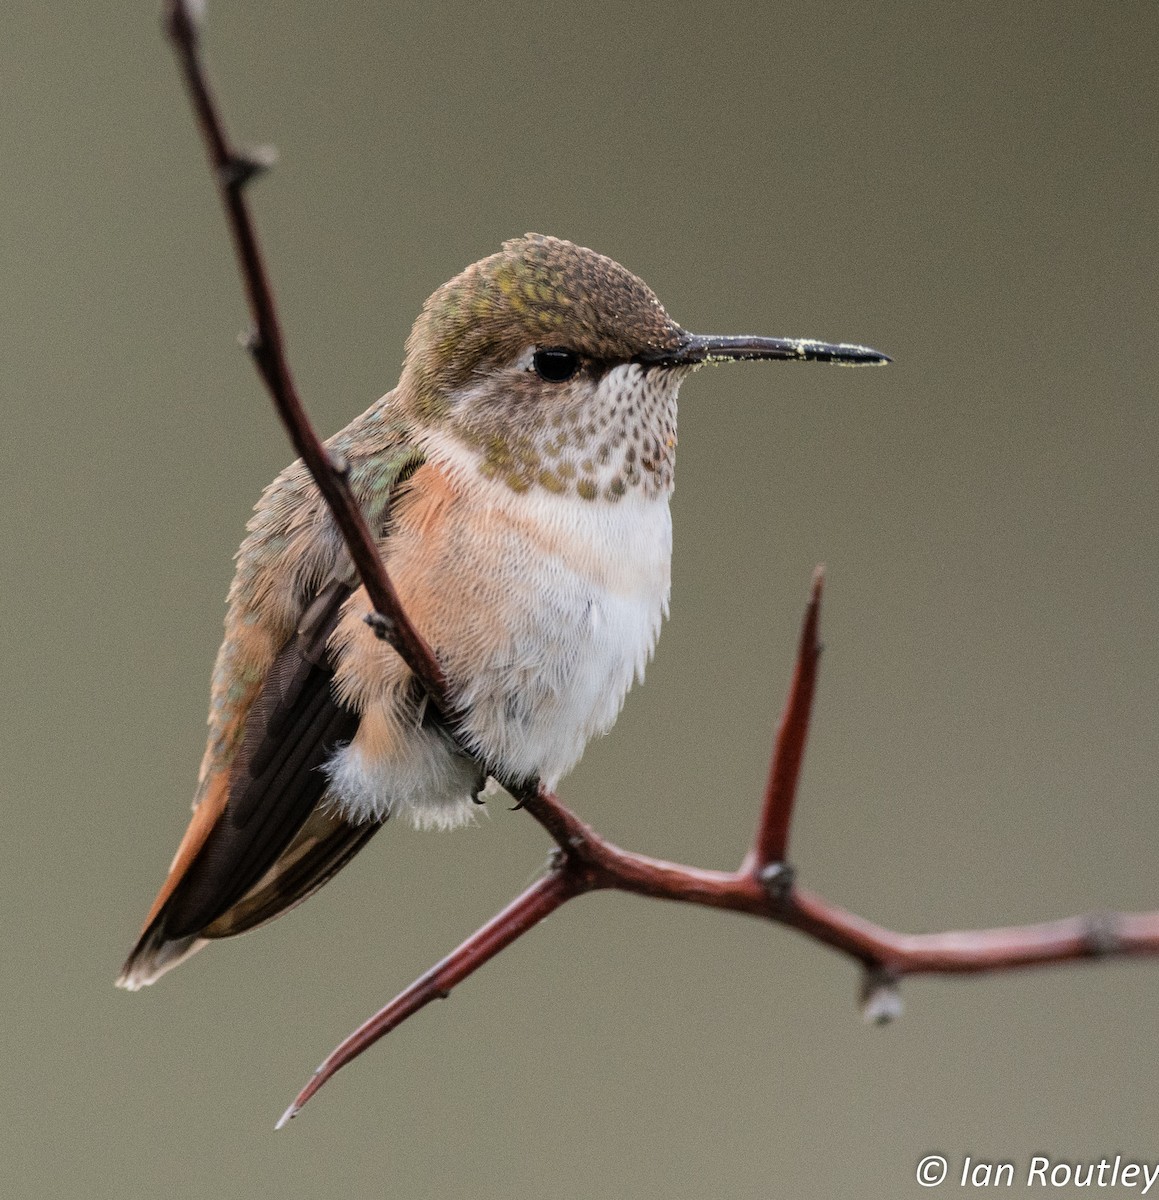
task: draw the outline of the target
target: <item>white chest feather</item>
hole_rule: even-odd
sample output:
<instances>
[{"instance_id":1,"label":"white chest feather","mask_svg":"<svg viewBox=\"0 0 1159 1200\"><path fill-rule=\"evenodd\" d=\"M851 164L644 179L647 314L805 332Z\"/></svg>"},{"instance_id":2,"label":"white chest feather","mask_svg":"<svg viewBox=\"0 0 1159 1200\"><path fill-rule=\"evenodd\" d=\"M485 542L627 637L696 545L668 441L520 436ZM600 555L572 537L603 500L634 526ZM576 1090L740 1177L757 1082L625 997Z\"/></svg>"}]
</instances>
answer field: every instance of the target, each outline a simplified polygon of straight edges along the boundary
<instances>
[{"instance_id":1,"label":"white chest feather","mask_svg":"<svg viewBox=\"0 0 1159 1200\"><path fill-rule=\"evenodd\" d=\"M475 482L494 542L482 571L493 578L479 581L480 594L503 596L501 619L505 634L494 641L484 661L474 660L470 678L463 680L463 699L470 716L467 732L491 759L518 776L540 775L550 787L577 762L588 739L611 728L633 681L642 677L668 607L672 537L667 495L648 498L636 491L616 501L585 501L544 491L516 494L501 484Z\"/></svg>"}]
</instances>

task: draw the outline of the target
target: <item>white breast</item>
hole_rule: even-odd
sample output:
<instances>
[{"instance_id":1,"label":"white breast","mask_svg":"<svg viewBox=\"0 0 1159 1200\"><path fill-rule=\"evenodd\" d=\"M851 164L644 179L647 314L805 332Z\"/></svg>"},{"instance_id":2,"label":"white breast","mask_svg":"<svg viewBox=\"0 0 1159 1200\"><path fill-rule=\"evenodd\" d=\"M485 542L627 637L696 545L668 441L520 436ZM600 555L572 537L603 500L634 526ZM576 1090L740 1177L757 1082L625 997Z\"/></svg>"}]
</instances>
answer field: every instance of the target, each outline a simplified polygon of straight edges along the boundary
<instances>
[{"instance_id":1,"label":"white breast","mask_svg":"<svg viewBox=\"0 0 1159 1200\"><path fill-rule=\"evenodd\" d=\"M478 502L489 510L496 541L487 568L505 595L503 621L507 631L480 669L478 661L462 695L470 717L467 731L492 759L517 776L540 775L550 788L578 761L589 738L611 729L633 680L642 677L668 607L672 534L667 494L649 498L632 490L617 501L586 501L541 490L519 494L497 482L481 480L471 469ZM429 447L428 452L460 469L474 468L458 445Z\"/></svg>"}]
</instances>

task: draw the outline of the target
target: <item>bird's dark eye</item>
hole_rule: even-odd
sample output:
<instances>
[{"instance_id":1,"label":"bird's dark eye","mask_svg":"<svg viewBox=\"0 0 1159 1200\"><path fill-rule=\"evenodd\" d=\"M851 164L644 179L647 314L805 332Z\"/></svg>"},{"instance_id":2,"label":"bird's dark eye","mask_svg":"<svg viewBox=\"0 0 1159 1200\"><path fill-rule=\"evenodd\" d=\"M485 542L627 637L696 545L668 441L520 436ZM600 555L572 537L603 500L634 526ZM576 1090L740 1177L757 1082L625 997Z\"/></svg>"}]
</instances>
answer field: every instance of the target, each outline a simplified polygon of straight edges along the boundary
<instances>
[{"instance_id":1,"label":"bird's dark eye","mask_svg":"<svg viewBox=\"0 0 1159 1200\"><path fill-rule=\"evenodd\" d=\"M533 357L534 369L543 380L554 383L562 383L572 378L578 370L580 363L579 355L573 351L563 348L547 348L537 350Z\"/></svg>"}]
</instances>

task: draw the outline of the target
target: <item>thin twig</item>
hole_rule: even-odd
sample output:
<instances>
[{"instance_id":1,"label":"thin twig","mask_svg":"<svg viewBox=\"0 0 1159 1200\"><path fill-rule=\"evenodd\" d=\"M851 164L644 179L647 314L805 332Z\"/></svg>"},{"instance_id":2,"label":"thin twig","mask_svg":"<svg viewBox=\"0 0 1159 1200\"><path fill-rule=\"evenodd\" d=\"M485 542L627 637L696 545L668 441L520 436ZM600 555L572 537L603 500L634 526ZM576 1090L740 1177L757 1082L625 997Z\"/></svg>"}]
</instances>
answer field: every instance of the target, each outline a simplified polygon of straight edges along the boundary
<instances>
[{"instance_id":1,"label":"thin twig","mask_svg":"<svg viewBox=\"0 0 1159 1200\"><path fill-rule=\"evenodd\" d=\"M811 596L801 630L797 663L786 705L778 725L761 815L752 853L742 868L763 872L765 884L776 883L781 894L791 882L791 874L786 882L784 873L772 874L766 868L786 865L792 816L811 715L821 648L818 638L820 608L824 579L823 569L818 567L814 574Z\"/></svg>"},{"instance_id":2,"label":"thin twig","mask_svg":"<svg viewBox=\"0 0 1159 1200\"><path fill-rule=\"evenodd\" d=\"M554 870L541 878L443 960L431 968L341 1043L325 1060L279 1120L275 1128L282 1128L299 1110L335 1073L408 1018L434 1000L447 998L455 986L576 894L574 873Z\"/></svg>"},{"instance_id":3,"label":"thin twig","mask_svg":"<svg viewBox=\"0 0 1159 1200\"><path fill-rule=\"evenodd\" d=\"M554 794L540 788L525 797L523 807L544 827L560 849L548 874L348 1037L325 1060L277 1124L280 1129L339 1070L437 995L446 993L550 912L572 898L598 890L614 890L745 914L787 926L853 959L862 966L865 982L863 1006L868 1018L879 1023L898 1014L897 984L904 976L928 974L971 974L1108 957L1153 956L1159 954L1159 913L1095 915L1020 927L914 935L895 933L845 910L804 888L777 889L753 865L753 851L736 872L713 871L664 861L620 849L574 815ZM788 791L776 790L777 802L791 812L809 721L809 709L819 650L820 576L815 576L791 685L770 764L770 779L780 780Z\"/></svg>"},{"instance_id":4,"label":"thin twig","mask_svg":"<svg viewBox=\"0 0 1159 1200\"><path fill-rule=\"evenodd\" d=\"M227 217L255 327L248 345L297 453L303 459L334 518L375 611L372 627L393 646L422 684L442 716L449 717L454 710L448 683L435 655L409 619L392 584L373 537L345 477L345 464L337 465L313 429L299 399L287 359L273 294L246 197L246 186L265 165L260 159L240 153L228 138L201 59L197 21L186 0L168 0L165 25L179 59Z\"/></svg>"},{"instance_id":5,"label":"thin twig","mask_svg":"<svg viewBox=\"0 0 1159 1200\"><path fill-rule=\"evenodd\" d=\"M555 796L532 782L512 787L513 794L560 847L548 873L356 1031L330 1055L280 1121L283 1126L334 1073L435 998L446 996L455 986L568 900L594 890L610 889L744 913L787 926L856 960L864 969L863 999L869 1016L879 1020L896 1013L896 982L906 975L976 973L1089 959L1159 956L1159 912L1103 914L1019 927L914 935L894 933L841 909L795 883L786 861L793 810L810 721L820 648L818 637L822 579L818 571L803 624L793 682L778 727L757 835L739 870L728 873L666 862L619 849L579 819ZM240 155L227 139L201 64L196 24L186 0L168 0L166 26L177 51L222 196L256 328L250 347L282 421L332 512L376 612L377 631L394 646L445 716L453 713L452 697L437 659L406 616L343 473L315 434L299 401L288 366L272 294L244 193L245 184L267 164L261 157Z\"/></svg>"}]
</instances>

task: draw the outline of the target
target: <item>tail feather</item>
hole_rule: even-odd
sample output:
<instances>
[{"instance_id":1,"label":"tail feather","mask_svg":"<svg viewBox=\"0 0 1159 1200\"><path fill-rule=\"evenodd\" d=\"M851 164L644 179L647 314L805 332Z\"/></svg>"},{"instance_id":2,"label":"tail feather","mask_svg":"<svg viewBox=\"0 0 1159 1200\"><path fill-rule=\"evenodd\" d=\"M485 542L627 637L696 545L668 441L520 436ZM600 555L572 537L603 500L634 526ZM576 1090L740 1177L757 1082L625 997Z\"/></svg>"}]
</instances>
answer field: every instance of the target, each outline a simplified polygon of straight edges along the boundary
<instances>
[{"instance_id":1,"label":"tail feather","mask_svg":"<svg viewBox=\"0 0 1159 1200\"><path fill-rule=\"evenodd\" d=\"M215 919L192 933L169 936L170 905L165 903L141 935L116 981L117 986L133 992L149 985L214 939L237 935L262 925L301 903L345 866L382 825L378 822L353 826L335 812L319 809L314 812L286 850L254 886Z\"/></svg>"},{"instance_id":2,"label":"tail feather","mask_svg":"<svg viewBox=\"0 0 1159 1200\"><path fill-rule=\"evenodd\" d=\"M134 992L157 981L161 976L187 959L208 943L208 939L194 935L173 939L165 937L162 921L150 926L129 955L116 981L116 986Z\"/></svg>"},{"instance_id":3,"label":"tail feather","mask_svg":"<svg viewBox=\"0 0 1159 1200\"><path fill-rule=\"evenodd\" d=\"M325 795L329 780L323 767L338 746L348 743L357 731L359 716L340 702L332 686L334 667L327 646L352 588L348 583L335 579L308 606L294 636L279 650L244 718L244 734L230 762L208 773L201 787L198 804L166 880L151 909L143 931L116 982L132 991L151 983L213 938L233 935L260 924L301 901L349 861L377 827L353 825L334 813Z\"/></svg>"}]
</instances>

